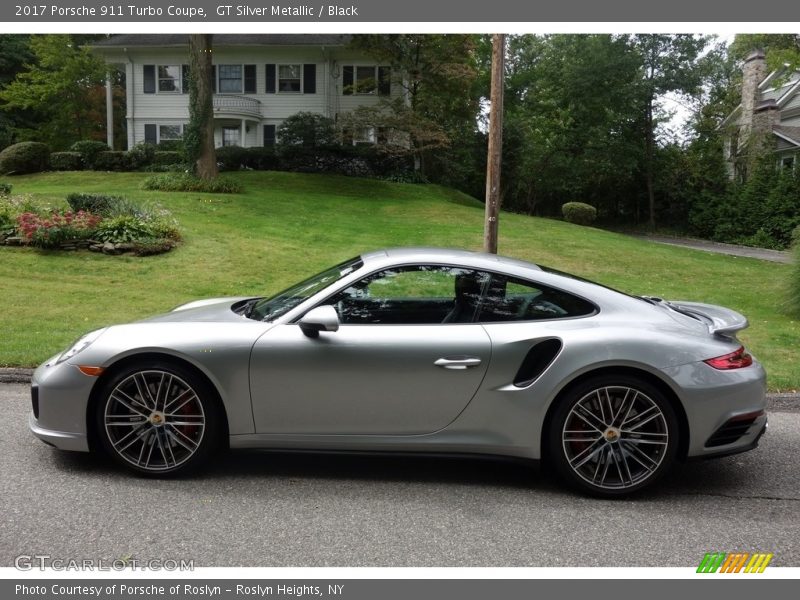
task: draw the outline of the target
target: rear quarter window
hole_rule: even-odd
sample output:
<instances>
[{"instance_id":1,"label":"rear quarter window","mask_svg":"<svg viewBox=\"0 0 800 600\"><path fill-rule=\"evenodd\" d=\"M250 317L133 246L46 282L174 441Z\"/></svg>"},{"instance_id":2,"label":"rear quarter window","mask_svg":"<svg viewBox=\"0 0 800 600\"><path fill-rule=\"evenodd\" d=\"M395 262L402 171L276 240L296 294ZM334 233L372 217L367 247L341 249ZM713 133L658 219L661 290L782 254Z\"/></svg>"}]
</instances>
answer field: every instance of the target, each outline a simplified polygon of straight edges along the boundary
<instances>
[{"instance_id":1,"label":"rear quarter window","mask_svg":"<svg viewBox=\"0 0 800 600\"><path fill-rule=\"evenodd\" d=\"M597 312L596 306L589 301L562 290L536 283L499 275L493 275L487 291L483 299L477 321L482 322L497 322L530 321L588 316Z\"/></svg>"}]
</instances>

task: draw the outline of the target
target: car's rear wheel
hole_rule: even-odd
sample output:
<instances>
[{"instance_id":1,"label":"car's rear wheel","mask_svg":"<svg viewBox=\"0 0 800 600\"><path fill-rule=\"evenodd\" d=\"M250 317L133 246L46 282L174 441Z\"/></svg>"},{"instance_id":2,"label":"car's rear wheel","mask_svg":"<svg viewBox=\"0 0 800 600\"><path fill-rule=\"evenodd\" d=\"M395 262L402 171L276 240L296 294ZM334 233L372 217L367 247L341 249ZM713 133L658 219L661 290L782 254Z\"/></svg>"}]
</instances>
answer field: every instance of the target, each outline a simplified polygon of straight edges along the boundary
<instances>
[{"instance_id":1,"label":"car's rear wheel","mask_svg":"<svg viewBox=\"0 0 800 600\"><path fill-rule=\"evenodd\" d=\"M128 367L115 374L105 383L96 412L96 431L104 449L114 460L137 473L152 476L181 474L191 471L206 462L218 441L219 427L217 404L208 384L189 369L173 364L152 362Z\"/></svg>"},{"instance_id":2,"label":"car's rear wheel","mask_svg":"<svg viewBox=\"0 0 800 600\"><path fill-rule=\"evenodd\" d=\"M673 407L661 391L642 379L626 376L606 376L585 381L568 391L556 408L548 432L549 454L556 471L567 483L578 489L596 496L615 497L627 495L651 485L663 475L674 462L678 446L678 422Z\"/></svg>"}]
</instances>

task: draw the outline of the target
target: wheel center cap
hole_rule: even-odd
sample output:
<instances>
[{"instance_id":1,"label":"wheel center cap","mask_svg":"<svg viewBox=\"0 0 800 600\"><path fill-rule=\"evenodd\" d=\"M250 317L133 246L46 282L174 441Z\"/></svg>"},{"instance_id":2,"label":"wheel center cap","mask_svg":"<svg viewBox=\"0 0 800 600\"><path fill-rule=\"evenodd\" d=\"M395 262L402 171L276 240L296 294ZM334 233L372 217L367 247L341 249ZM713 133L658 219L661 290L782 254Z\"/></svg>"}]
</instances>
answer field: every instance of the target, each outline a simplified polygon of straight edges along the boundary
<instances>
[{"instance_id":1,"label":"wheel center cap","mask_svg":"<svg viewBox=\"0 0 800 600\"><path fill-rule=\"evenodd\" d=\"M149 416L149 421L152 425L157 427L163 425L165 421L165 418L163 413L159 411L155 411Z\"/></svg>"},{"instance_id":2,"label":"wheel center cap","mask_svg":"<svg viewBox=\"0 0 800 600\"><path fill-rule=\"evenodd\" d=\"M617 442L620 437L620 431L616 428L610 427L604 432L604 436L607 442Z\"/></svg>"}]
</instances>

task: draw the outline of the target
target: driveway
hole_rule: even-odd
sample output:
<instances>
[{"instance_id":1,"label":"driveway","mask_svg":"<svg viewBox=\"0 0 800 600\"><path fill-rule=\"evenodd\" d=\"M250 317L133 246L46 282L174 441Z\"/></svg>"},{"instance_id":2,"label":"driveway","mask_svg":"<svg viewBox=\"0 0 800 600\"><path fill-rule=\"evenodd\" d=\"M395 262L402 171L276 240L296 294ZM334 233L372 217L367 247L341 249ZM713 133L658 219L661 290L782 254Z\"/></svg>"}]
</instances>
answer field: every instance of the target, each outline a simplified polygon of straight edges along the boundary
<instances>
[{"instance_id":1,"label":"driveway","mask_svg":"<svg viewBox=\"0 0 800 600\"><path fill-rule=\"evenodd\" d=\"M203 476L180 480L150 480L124 475L104 460L89 455L58 452L33 438L26 429L30 393L24 384L0 384L4 420L0 440L0 505L0 566L11 566L17 554L44 554L63 559L194 559L195 566L696 566L707 551L774 552L773 566L800 566L800 470L795 466L800 439L800 416L794 403L779 404L770 417L770 429L757 451L729 458L681 464L655 491L630 501L600 501L573 495L527 464L495 461L388 457L325 456L238 452L221 456Z\"/></svg>"},{"instance_id":2,"label":"driveway","mask_svg":"<svg viewBox=\"0 0 800 600\"><path fill-rule=\"evenodd\" d=\"M792 262L791 252L714 242L708 240L657 235L648 235L638 234L633 237L657 243L684 247L709 252L740 257L744 257L787 264Z\"/></svg>"}]
</instances>

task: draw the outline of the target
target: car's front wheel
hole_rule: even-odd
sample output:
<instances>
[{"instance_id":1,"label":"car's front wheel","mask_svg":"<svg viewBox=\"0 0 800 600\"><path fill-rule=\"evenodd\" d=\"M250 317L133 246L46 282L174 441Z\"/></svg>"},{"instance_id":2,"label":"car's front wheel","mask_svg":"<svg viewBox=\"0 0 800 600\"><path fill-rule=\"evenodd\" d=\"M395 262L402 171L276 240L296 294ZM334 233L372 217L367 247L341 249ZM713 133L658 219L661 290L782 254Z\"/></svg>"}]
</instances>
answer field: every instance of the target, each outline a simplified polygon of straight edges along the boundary
<instances>
[{"instance_id":1,"label":"car's front wheel","mask_svg":"<svg viewBox=\"0 0 800 600\"><path fill-rule=\"evenodd\" d=\"M166 363L153 362L126 367L113 375L104 385L95 414L98 437L104 449L115 461L140 474L153 476L185 473L198 467L206 461L216 445L219 431L219 421L215 399L207 383L190 370L180 366Z\"/></svg>"},{"instance_id":2,"label":"car's front wheel","mask_svg":"<svg viewBox=\"0 0 800 600\"><path fill-rule=\"evenodd\" d=\"M588 380L571 389L561 400L550 423L549 440L549 454L556 471L568 484L596 496L607 497L623 496L651 485L667 471L675 460L678 444L678 424L673 407L661 391L644 380L626 376L610 376Z\"/></svg>"}]
</instances>

